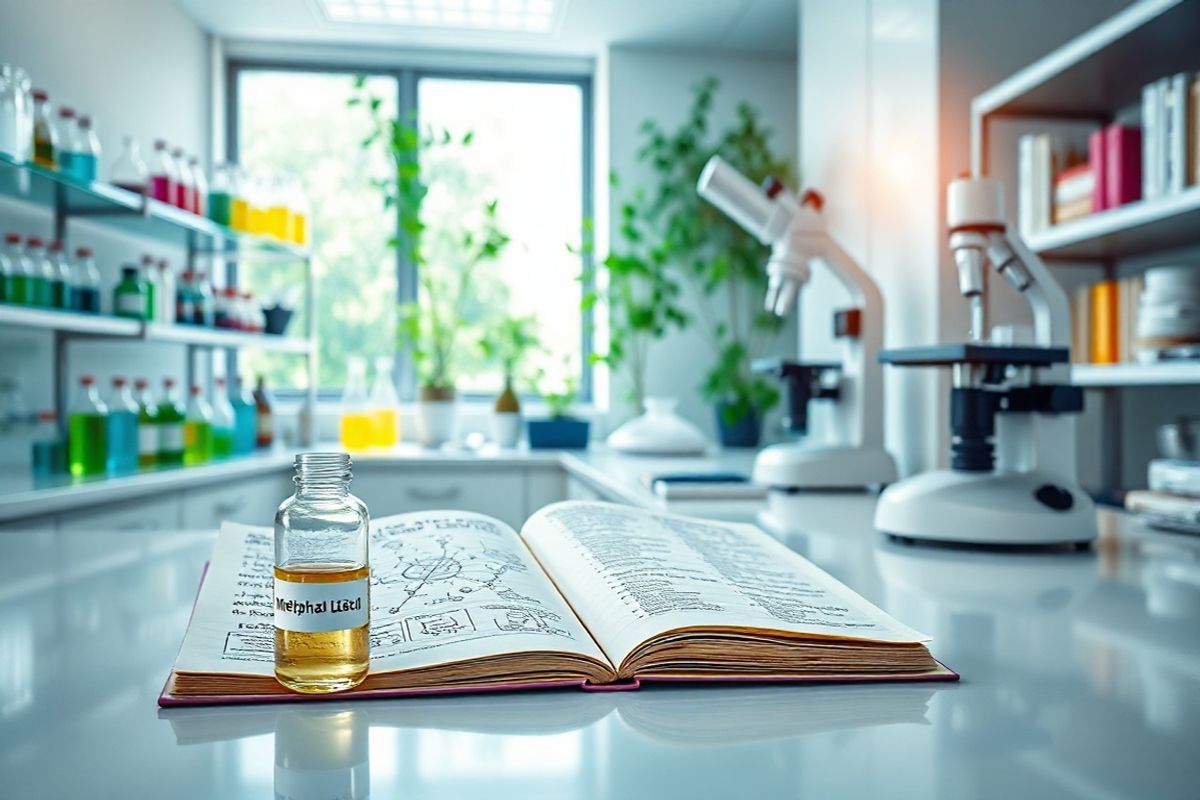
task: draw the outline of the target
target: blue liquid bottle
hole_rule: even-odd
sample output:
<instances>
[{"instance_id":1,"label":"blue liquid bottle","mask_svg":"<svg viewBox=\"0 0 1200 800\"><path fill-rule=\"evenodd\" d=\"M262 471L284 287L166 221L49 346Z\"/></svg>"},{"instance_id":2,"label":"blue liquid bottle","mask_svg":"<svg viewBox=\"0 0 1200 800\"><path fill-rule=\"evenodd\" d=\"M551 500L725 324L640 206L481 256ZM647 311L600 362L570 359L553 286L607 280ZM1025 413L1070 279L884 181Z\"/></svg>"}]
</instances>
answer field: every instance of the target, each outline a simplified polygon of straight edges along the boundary
<instances>
[{"instance_id":1,"label":"blue liquid bottle","mask_svg":"<svg viewBox=\"0 0 1200 800\"><path fill-rule=\"evenodd\" d=\"M131 394L127 381L122 377L114 377L113 388L108 405L109 413L107 420L107 440L108 446L106 466L109 473L119 473L132 472L138 469L139 457L138 417L139 409Z\"/></svg>"},{"instance_id":2,"label":"blue liquid bottle","mask_svg":"<svg viewBox=\"0 0 1200 800\"><path fill-rule=\"evenodd\" d=\"M247 455L252 453L256 450L257 427L257 411L255 401L244 380L239 379L237 392L231 392L231 401L234 412L234 455Z\"/></svg>"}]
</instances>

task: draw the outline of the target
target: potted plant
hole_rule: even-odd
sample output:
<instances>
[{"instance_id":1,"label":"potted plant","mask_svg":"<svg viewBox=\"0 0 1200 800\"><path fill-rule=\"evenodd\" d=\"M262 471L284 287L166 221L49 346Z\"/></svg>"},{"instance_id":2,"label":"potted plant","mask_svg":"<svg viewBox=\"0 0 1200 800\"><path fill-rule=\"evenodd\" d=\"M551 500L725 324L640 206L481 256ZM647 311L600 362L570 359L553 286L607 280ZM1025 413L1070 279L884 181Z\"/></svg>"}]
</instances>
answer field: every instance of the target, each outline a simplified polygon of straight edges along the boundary
<instances>
[{"instance_id":1,"label":"potted plant","mask_svg":"<svg viewBox=\"0 0 1200 800\"><path fill-rule=\"evenodd\" d=\"M436 168L456 165L457 159L435 157L437 148L469 146L474 136L469 132L459 138L446 131L418 130L415 126L382 116L381 99L366 94L364 76L355 81L358 93L347 102L367 107L371 116L373 131L362 143L363 148L384 147L392 173L374 182L382 195L385 208L395 210L397 233L387 242L415 267L418 285L417 298L398 306L397 342L399 350L407 350L416 369L418 382L417 423L418 440L426 447L440 446L454 438L457 414L455 380L459 360L465 357L466 329L478 326L488 310L479 300L482 266L496 261L510 241L499 226L495 199L454 221L458 228L440 217L436 226L425 222L422 210L431 186L438 180L467 196L474 196L464 185L461 175L438 174Z\"/></svg>"},{"instance_id":2,"label":"potted plant","mask_svg":"<svg viewBox=\"0 0 1200 800\"><path fill-rule=\"evenodd\" d=\"M491 422L493 440L501 447L514 448L521 437L521 408L519 398L513 387L518 370L527 353L537 345L536 320L531 316L506 316L497 320L487 328L485 335L479 341L480 350L490 362L499 364L503 374L503 389L494 402Z\"/></svg>"},{"instance_id":3,"label":"potted plant","mask_svg":"<svg viewBox=\"0 0 1200 800\"><path fill-rule=\"evenodd\" d=\"M568 364L568 368L557 390L547 389L547 376L544 370L538 370L538 381L539 393L547 408L547 417L543 419L531 419L526 423L530 449L585 449L589 443L590 425L588 420L572 416L571 412L577 396L578 382Z\"/></svg>"},{"instance_id":4,"label":"potted plant","mask_svg":"<svg viewBox=\"0 0 1200 800\"><path fill-rule=\"evenodd\" d=\"M640 129L643 140L637 157L655 176L649 191L622 218L622 226L633 228L645 251L663 260L663 292L672 304L685 305L714 358L698 388L704 398L713 405L722 444L729 446L756 446L760 440L763 415L777 403L780 394L772 382L751 372L750 363L773 345L784 321L763 309L760 300L766 288L765 264L770 250L722 213L700 199L694 187L709 157L718 154L756 182L772 176L788 182L792 171L786 160L772 153L769 131L761 123L758 112L746 103L739 104L735 124L711 137L711 112L718 81L710 77L695 87L692 105L684 122L675 131L666 131L656 121L646 120Z\"/></svg>"}]
</instances>

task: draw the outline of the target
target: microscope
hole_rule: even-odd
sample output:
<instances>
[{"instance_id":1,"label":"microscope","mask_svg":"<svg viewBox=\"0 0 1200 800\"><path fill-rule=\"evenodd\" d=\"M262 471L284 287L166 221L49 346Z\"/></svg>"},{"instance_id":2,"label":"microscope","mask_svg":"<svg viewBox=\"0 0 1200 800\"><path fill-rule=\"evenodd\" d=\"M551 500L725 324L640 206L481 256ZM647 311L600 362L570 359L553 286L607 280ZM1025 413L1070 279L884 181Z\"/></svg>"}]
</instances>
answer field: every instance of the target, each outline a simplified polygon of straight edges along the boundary
<instances>
[{"instance_id":1,"label":"microscope","mask_svg":"<svg viewBox=\"0 0 1200 800\"><path fill-rule=\"evenodd\" d=\"M950 469L928 471L891 485L882 493L876 509L875 528L902 540L931 540L988 545L1085 545L1095 537L1097 521L1092 499L1077 485L1074 414L1083 410L1082 390L1069 384L1070 317L1067 296L1046 267L1006 225L1001 184L990 177L966 176L950 182L947 197L948 244L953 252L961 292L970 305L971 333L967 343L883 350L879 360L896 366L939 367L951 369L950 423L951 433ZM986 268L988 263L1030 303L1033 315L1033 344L1024 345L989 334L986 301Z\"/></svg>"},{"instance_id":2,"label":"microscope","mask_svg":"<svg viewBox=\"0 0 1200 800\"><path fill-rule=\"evenodd\" d=\"M772 250L766 268L769 277L765 308L782 317L794 306L799 289L810 279L812 262L822 262L848 290L856 307L834 313L834 334L842 344L842 359L836 363L795 362L776 360L757 362L752 367L783 379L786 390L787 427L798 436L807 434L809 401L832 403L832 429L829 443L798 441L765 447L756 457L753 473L754 482L770 486L769 503L774 504L779 495L809 489L849 489L884 485L896 479L895 461L883 448L882 397L882 368L874 357L882 343L883 313L881 294L869 277L827 233L820 194L810 190L797 198L778 179L770 179L760 188L719 157L710 158L698 181L697 192Z\"/></svg>"}]
</instances>

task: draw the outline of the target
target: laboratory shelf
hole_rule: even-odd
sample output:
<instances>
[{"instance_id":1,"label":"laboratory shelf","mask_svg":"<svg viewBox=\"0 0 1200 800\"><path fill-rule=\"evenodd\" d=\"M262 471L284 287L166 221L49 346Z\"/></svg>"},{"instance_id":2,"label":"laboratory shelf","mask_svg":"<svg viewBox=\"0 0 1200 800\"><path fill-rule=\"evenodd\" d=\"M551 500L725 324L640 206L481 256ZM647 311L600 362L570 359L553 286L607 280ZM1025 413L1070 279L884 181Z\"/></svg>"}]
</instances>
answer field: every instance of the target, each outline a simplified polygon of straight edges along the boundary
<instances>
[{"instance_id":1,"label":"laboratory shelf","mask_svg":"<svg viewBox=\"0 0 1200 800\"><path fill-rule=\"evenodd\" d=\"M141 335L148 341L185 344L203 347L213 347L255 349L276 352L307 354L312 350L309 340L289 336L235 331L187 325L169 325L154 323L146 323Z\"/></svg>"},{"instance_id":2,"label":"laboratory shelf","mask_svg":"<svg viewBox=\"0 0 1200 800\"><path fill-rule=\"evenodd\" d=\"M1071 381L1076 386L1101 388L1108 387L1164 386L1175 385L1200 385L1200 362L1178 361L1165 361L1150 363L1094 364L1076 364L1071 366Z\"/></svg>"},{"instance_id":3,"label":"laboratory shelf","mask_svg":"<svg viewBox=\"0 0 1200 800\"><path fill-rule=\"evenodd\" d=\"M1115 260L1148 253L1166 251L1196 244L1200 237L1200 187L1192 187L1172 196L1146 201L1138 201L1114 209L1098 212L1083 218L1059 224L1027 236L1027 244L1035 252L1047 258L1083 260Z\"/></svg>"},{"instance_id":4,"label":"laboratory shelf","mask_svg":"<svg viewBox=\"0 0 1200 800\"><path fill-rule=\"evenodd\" d=\"M225 257L242 259L255 256L286 257L303 260L310 256L307 248L265 236L243 233L167 204L100 182L84 183L56 172L30 164L15 161L8 155L0 154L0 197L22 201L59 212L69 219L96 218L110 228L177 246L186 246L198 253L218 253Z\"/></svg>"},{"instance_id":5,"label":"laboratory shelf","mask_svg":"<svg viewBox=\"0 0 1200 800\"><path fill-rule=\"evenodd\" d=\"M988 115L1109 118L1119 109L1139 101L1144 84L1174 73L1196 70L1196 33L1200 28L1200 3L1195 0L1144 0L1133 4L976 97L972 103L973 117Z\"/></svg>"},{"instance_id":6,"label":"laboratory shelf","mask_svg":"<svg viewBox=\"0 0 1200 800\"><path fill-rule=\"evenodd\" d=\"M88 314L23 306L0 304L0 325L40 330L67 332L77 334L110 337L137 337L142 333L143 323L137 320L104 315Z\"/></svg>"}]
</instances>

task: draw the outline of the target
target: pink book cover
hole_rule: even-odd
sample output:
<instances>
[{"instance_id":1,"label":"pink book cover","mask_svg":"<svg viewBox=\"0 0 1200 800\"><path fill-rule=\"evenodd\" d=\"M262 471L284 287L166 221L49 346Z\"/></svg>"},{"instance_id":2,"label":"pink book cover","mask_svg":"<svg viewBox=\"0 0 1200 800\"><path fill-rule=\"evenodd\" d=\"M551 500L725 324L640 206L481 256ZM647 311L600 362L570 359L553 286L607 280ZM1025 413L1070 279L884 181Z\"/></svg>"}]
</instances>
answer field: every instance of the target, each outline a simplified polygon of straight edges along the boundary
<instances>
[{"instance_id":1,"label":"pink book cover","mask_svg":"<svg viewBox=\"0 0 1200 800\"><path fill-rule=\"evenodd\" d=\"M1094 131L1089 135L1088 144L1088 162L1093 174L1094 179L1091 198L1091 208L1093 213L1104 210L1107 206L1107 163L1105 143L1105 131Z\"/></svg>"},{"instance_id":2,"label":"pink book cover","mask_svg":"<svg viewBox=\"0 0 1200 800\"><path fill-rule=\"evenodd\" d=\"M1142 130L1138 127L1114 123L1104 130L1106 160L1105 166L1106 208L1115 208L1142 198Z\"/></svg>"},{"instance_id":3,"label":"pink book cover","mask_svg":"<svg viewBox=\"0 0 1200 800\"><path fill-rule=\"evenodd\" d=\"M544 689L573 689L596 692L634 691L640 688L642 684L659 683L794 684L820 684L902 682L958 681L961 677L939 661L937 671L927 673L863 674L776 677L764 676L734 676L702 679L668 676L635 679L611 684L592 684L585 680L571 680L531 683L502 683L465 687L442 688L357 690L317 695L309 695L298 693L248 695L176 696L169 693L170 673L157 700L160 707L206 706L212 705L335 701L464 694L476 694ZM208 567L206 563L199 582L202 586Z\"/></svg>"}]
</instances>

